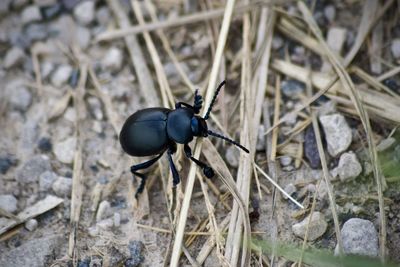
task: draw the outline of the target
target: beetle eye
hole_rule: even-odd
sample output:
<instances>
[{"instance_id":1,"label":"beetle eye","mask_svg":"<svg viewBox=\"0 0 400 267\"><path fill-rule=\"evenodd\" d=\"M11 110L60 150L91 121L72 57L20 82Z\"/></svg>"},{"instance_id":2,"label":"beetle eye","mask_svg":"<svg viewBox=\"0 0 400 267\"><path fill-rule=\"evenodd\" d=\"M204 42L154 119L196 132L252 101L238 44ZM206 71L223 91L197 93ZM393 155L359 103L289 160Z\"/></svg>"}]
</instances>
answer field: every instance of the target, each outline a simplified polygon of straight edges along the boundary
<instances>
[{"instance_id":1,"label":"beetle eye","mask_svg":"<svg viewBox=\"0 0 400 267\"><path fill-rule=\"evenodd\" d=\"M196 135L199 133L199 125L198 121L196 117L193 117L191 120L191 129L193 134Z\"/></svg>"}]
</instances>

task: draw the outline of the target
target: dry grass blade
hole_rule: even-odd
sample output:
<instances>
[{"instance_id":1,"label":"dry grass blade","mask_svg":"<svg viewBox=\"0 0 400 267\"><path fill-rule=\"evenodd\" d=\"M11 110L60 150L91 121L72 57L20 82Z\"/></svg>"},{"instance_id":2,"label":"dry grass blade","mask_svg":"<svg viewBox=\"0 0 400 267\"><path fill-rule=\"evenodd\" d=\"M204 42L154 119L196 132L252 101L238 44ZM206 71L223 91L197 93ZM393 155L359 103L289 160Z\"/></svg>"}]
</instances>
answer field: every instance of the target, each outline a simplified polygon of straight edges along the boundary
<instances>
[{"instance_id":1,"label":"dry grass blade","mask_svg":"<svg viewBox=\"0 0 400 267\"><path fill-rule=\"evenodd\" d=\"M384 180L381 174L377 157L377 153L374 142L372 138L372 131L370 126L369 117L362 104L358 93L355 89L349 74L345 70L338 59L330 50L323 38L321 32L308 9L304 3L298 1L298 6L302 13L305 20L323 47L325 52L339 77L343 85L350 95L352 101L355 106L360 118L367 136L370 160L373 166L374 175L377 185L377 189L379 201L380 217L380 256L383 261L386 255L386 222L383 197L383 188Z\"/></svg>"},{"instance_id":2,"label":"dry grass blade","mask_svg":"<svg viewBox=\"0 0 400 267\"><path fill-rule=\"evenodd\" d=\"M212 67L210 78L204 103L204 107L208 107L211 102L215 87L222 56L225 45L230 24L232 17L235 0L229 0L226 5L224 16L219 37L216 54ZM183 236L187 218L187 214L189 207L194 184L196 171L196 165L192 162L190 167L189 174L187 180L187 184L185 190L185 194L182 205L181 211L179 217L175 240L171 257L171 266L178 266L180 253L182 245ZM196 158L198 158L201 152L202 140L198 139L196 142L193 155ZM203 115L205 115L207 111L203 111Z\"/></svg>"},{"instance_id":3,"label":"dry grass blade","mask_svg":"<svg viewBox=\"0 0 400 267\"><path fill-rule=\"evenodd\" d=\"M76 248L78 225L79 223L82 203L82 197L84 189L83 176L82 172L83 172L82 152L83 142L83 134L81 131L81 125L86 113L84 101L84 95L85 87L87 79L88 69L86 62L80 62L80 78L74 99L75 108L78 115L75 128L76 128L75 133L77 140L75 151L73 171L72 189L71 198L71 230L69 238L69 245L68 254L76 264L78 257L76 250Z\"/></svg>"},{"instance_id":4,"label":"dry grass blade","mask_svg":"<svg viewBox=\"0 0 400 267\"><path fill-rule=\"evenodd\" d=\"M219 9L210 10L180 17L174 19L169 21L165 21L155 22L147 24L135 26L131 27L132 26L127 27L124 29L116 30L100 34L95 40L97 42L118 38L122 38L128 35L133 35L141 33L146 32L173 27L195 23L201 21L208 20L220 17L224 14L224 8ZM235 7L235 13L242 13L254 8L254 6L266 2L264 1L255 1L248 5L239 5Z\"/></svg>"},{"instance_id":5,"label":"dry grass blade","mask_svg":"<svg viewBox=\"0 0 400 267\"><path fill-rule=\"evenodd\" d=\"M136 36L126 36L124 37L127 48L131 57L132 63L138 78L139 83L141 92L146 101L149 106L160 106L159 99L156 93L155 87L153 81L140 45L137 40ZM130 27L130 22L128 17L124 10L119 3L119 1L107 0L107 4L113 12L117 19L119 25L121 29L125 29Z\"/></svg>"}]
</instances>

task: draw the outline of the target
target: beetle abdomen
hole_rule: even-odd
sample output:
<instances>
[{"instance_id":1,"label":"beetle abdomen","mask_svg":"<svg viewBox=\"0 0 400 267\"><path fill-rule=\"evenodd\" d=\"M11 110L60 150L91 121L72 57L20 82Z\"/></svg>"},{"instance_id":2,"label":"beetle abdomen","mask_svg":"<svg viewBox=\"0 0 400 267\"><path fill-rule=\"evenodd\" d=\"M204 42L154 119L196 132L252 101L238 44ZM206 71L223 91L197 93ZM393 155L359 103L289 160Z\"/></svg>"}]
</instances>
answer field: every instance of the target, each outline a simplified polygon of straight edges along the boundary
<instances>
[{"instance_id":1,"label":"beetle abdomen","mask_svg":"<svg viewBox=\"0 0 400 267\"><path fill-rule=\"evenodd\" d=\"M167 149L169 142L166 130L166 126L167 116L170 110L165 108L151 108L138 111L129 117L123 126L119 137L122 148L127 153L132 156L147 156L159 154Z\"/></svg>"}]
</instances>

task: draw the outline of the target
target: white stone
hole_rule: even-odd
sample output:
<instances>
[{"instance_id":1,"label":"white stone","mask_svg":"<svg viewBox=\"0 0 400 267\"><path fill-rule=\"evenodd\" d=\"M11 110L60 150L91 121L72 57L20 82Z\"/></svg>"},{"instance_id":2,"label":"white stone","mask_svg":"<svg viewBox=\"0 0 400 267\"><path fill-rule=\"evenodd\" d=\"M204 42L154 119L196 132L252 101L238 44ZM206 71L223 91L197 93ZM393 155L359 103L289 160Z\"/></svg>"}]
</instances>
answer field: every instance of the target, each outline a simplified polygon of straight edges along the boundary
<instances>
[{"instance_id":1,"label":"white stone","mask_svg":"<svg viewBox=\"0 0 400 267\"><path fill-rule=\"evenodd\" d=\"M91 39L91 33L89 29L85 27L77 26L75 30L75 34L77 42L80 47L80 48L84 50L89 47Z\"/></svg>"},{"instance_id":2,"label":"white stone","mask_svg":"<svg viewBox=\"0 0 400 267\"><path fill-rule=\"evenodd\" d=\"M400 38L395 38L397 39L392 40L391 49L391 51L393 55L396 59L399 58L400 58Z\"/></svg>"},{"instance_id":3,"label":"white stone","mask_svg":"<svg viewBox=\"0 0 400 267\"><path fill-rule=\"evenodd\" d=\"M334 157L343 152L349 147L352 141L352 134L351 130L346 121L343 115L339 114L320 116L319 119L321 123L325 133L328 149L329 154Z\"/></svg>"},{"instance_id":4,"label":"white stone","mask_svg":"<svg viewBox=\"0 0 400 267\"><path fill-rule=\"evenodd\" d=\"M75 17L78 22L84 25L88 25L89 24L94 20L95 16L95 5L94 1L83 1L76 6L75 7L73 13Z\"/></svg>"},{"instance_id":5,"label":"white stone","mask_svg":"<svg viewBox=\"0 0 400 267\"><path fill-rule=\"evenodd\" d=\"M39 7L36 5L31 5L29 6L28 6L22 11L21 20L23 24L26 24L37 21L40 21L42 18Z\"/></svg>"},{"instance_id":6,"label":"white stone","mask_svg":"<svg viewBox=\"0 0 400 267\"><path fill-rule=\"evenodd\" d=\"M57 87L61 87L62 85L66 84L72 73L73 69L70 65L60 65L55 71L52 75L51 79L51 83L55 86Z\"/></svg>"},{"instance_id":7,"label":"white stone","mask_svg":"<svg viewBox=\"0 0 400 267\"><path fill-rule=\"evenodd\" d=\"M57 178L57 176L54 172L50 171L44 171L39 177L39 187L41 191L45 191L49 190L52 186L52 185Z\"/></svg>"},{"instance_id":8,"label":"white stone","mask_svg":"<svg viewBox=\"0 0 400 267\"><path fill-rule=\"evenodd\" d=\"M119 227L121 223L121 217L120 213L114 213L114 218L113 216L114 222L114 227Z\"/></svg>"},{"instance_id":9,"label":"white stone","mask_svg":"<svg viewBox=\"0 0 400 267\"><path fill-rule=\"evenodd\" d=\"M41 65L41 74L43 79L47 79L45 78L49 77L50 73L53 71L54 67L54 63L48 61L44 61Z\"/></svg>"},{"instance_id":10,"label":"white stone","mask_svg":"<svg viewBox=\"0 0 400 267\"><path fill-rule=\"evenodd\" d=\"M344 153L340 156L339 163L337 169L337 175L338 173L340 179L343 181L357 177L362 171L362 167L358 160L356 156L353 152L348 152L350 153Z\"/></svg>"},{"instance_id":11,"label":"white stone","mask_svg":"<svg viewBox=\"0 0 400 267\"><path fill-rule=\"evenodd\" d=\"M115 47L111 47L104 56L101 62L102 65L104 69L114 73L120 70L122 66L123 58L123 53L121 49Z\"/></svg>"},{"instance_id":12,"label":"white stone","mask_svg":"<svg viewBox=\"0 0 400 267\"><path fill-rule=\"evenodd\" d=\"M74 137L70 137L54 145L54 153L59 161L63 162L64 163L69 164L73 163L76 144L76 138Z\"/></svg>"},{"instance_id":13,"label":"white stone","mask_svg":"<svg viewBox=\"0 0 400 267\"><path fill-rule=\"evenodd\" d=\"M13 195L9 194L4 194L6 195L0 195L0 208L8 212L13 213L16 211L17 211L17 200Z\"/></svg>"},{"instance_id":14,"label":"white stone","mask_svg":"<svg viewBox=\"0 0 400 267\"><path fill-rule=\"evenodd\" d=\"M315 211L312 216L309 224L309 216L308 216L302 221L292 226L292 230L296 236L301 237L299 238L304 238L307 228L308 226L308 235L307 240L312 241L313 241L322 236L325 232L327 228L327 223L325 220L324 215L319 212Z\"/></svg>"},{"instance_id":15,"label":"white stone","mask_svg":"<svg viewBox=\"0 0 400 267\"><path fill-rule=\"evenodd\" d=\"M58 177L56 181L53 183L52 188L56 195L61 197L65 197L70 196L72 189L72 180L71 178L63 177Z\"/></svg>"},{"instance_id":16,"label":"white stone","mask_svg":"<svg viewBox=\"0 0 400 267\"><path fill-rule=\"evenodd\" d=\"M24 112L27 111L32 101L32 95L30 91L24 86L17 86L10 92L9 101L9 102L14 109Z\"/></svg>"},{"instance_id":17,"label":"white stone","mask_svg":"<svg viewBox=\"0 0 400 267\"><path fill-rule=\"evenodd\" d=\"M96 221L98 222L106 218L107 218L112 215L112 212L110 203L108 201L104 200L99 205L98 210L96 216Z\"/></svg>"},{"instance_id":18,"label":"white stone","mask_svg":"<svg viewBox=\"0 0 400 267\"><path fill-rule=\"evenodd\" d=\"M105 219L100 221L95 225L99 228L105 230L110 230L114 225L114 219L112 218L107 218L109 219Z\"/></svg>"},{"instance_id":19,"label":"white stone","mask_svg":"<svg viewBox=\"0 0 400 267\"><path fill-rule=\"evenodd\" d=\"M345 254L354 254L373 257L377 257L379 254L378 238L378 234L375 228L373 223L367 220L356 218L352 218L345 222L341 230L343 249ZM335 248L335 254L338 254L338 247Z\"/></svg>"},{"instance_id":20,"label":"white stone","mask_svg":"<svg viewBox=\"0 0 400 267\"><path fill-rule=\"evenodd\" d=\"M328 21L331 23L333 22L336 16L336 11L335 6L331 5L327 5L324 9L324 14Z\"/></svg>"},{"instance_id":21,"label":"white stone","mask_svg":"<svg viewBox=\"0 0 400 267\"><path fill-rule=\"evenodd\" d=\"M37 229L38 225L38 221L35 219L32 219L28 220L25 224L25 228L29 231L33 231Z\"/></svg>"},{"instance_id":22,"label":"white stone","mask_svg":"<svg viewBox=\"0 0 400 267\"><path fill-rule=\"evenodd\" d=\"M292 162L293 161L292 157L288 156L281 156L280 158L280 162L282 166L289 166Z\"/></svg>"},{"instance_id":23,"label":"white stone","mask_svg":"<svg viewBox=\"0 0 400 267\"><path fill-rule=\"evenodd\" d=\"M8 50L6 55L4 59L3 65L5 69L8 69L19 65L23 62L25 55L24 51L20 48L18 47L14 47L9 50Z\"/></svg>"},{"instance_id":24,"label":"white stone","mask_svg":"<svg viewBox=\"0 0 400 267\"><path fill-rule=\"evenodd\" d=\"M292 184L294 183L289 183L289 184L285 186L284 190L287 194L291 196L291 195L297 191L296 187L294 187L296 186ZM282 193L282 197L285 199L287 199L287 196L283 194Z\"/></svg>"}]
</instances>

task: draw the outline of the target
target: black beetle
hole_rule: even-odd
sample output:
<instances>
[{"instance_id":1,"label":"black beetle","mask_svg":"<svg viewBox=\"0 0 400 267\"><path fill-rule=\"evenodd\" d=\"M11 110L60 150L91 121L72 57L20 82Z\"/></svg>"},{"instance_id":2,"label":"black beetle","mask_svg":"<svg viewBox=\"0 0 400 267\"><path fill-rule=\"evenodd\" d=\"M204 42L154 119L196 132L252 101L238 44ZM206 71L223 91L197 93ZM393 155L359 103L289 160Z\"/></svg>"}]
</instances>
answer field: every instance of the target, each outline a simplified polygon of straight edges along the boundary
<instances>
[{"instance_id":1,"label":"black beetle","mask_svg":"<svg viewBox=\"0 0 400 267\"><path fill-rule=\"evenodd\" d=\"M207 165L192 156L191 147L187 144L192 141L194 136L201 137L206 137L210 135L223 139L237 146L249 154L249 150L236 142L226 137L214 132L208 130L206 121L209 117L212 108L217 96L225 81L218 86L206 114L203 118L195 114L199 113L202 106L202 98L196 89L194 100L194 106L181 102L176 103L174 110L163 108L149 108L137 111L126 120L123 126L119 136L120 143L124 151L131 156L149 156L158 154L158 156L146 162L131 167L132 174L141 177L141 182L135 195L137 197L143 190L145 185L146 179L145 175L136 171L148 168L158 160L163 154L167 150L168 159L173 176L173 182L174 186L181 182L171 155L176 152L176 143L184 144L184 150L187 157L201 167L206 177L210 178L214 176L214 171Z\"/></svg>"}]
</instances>

